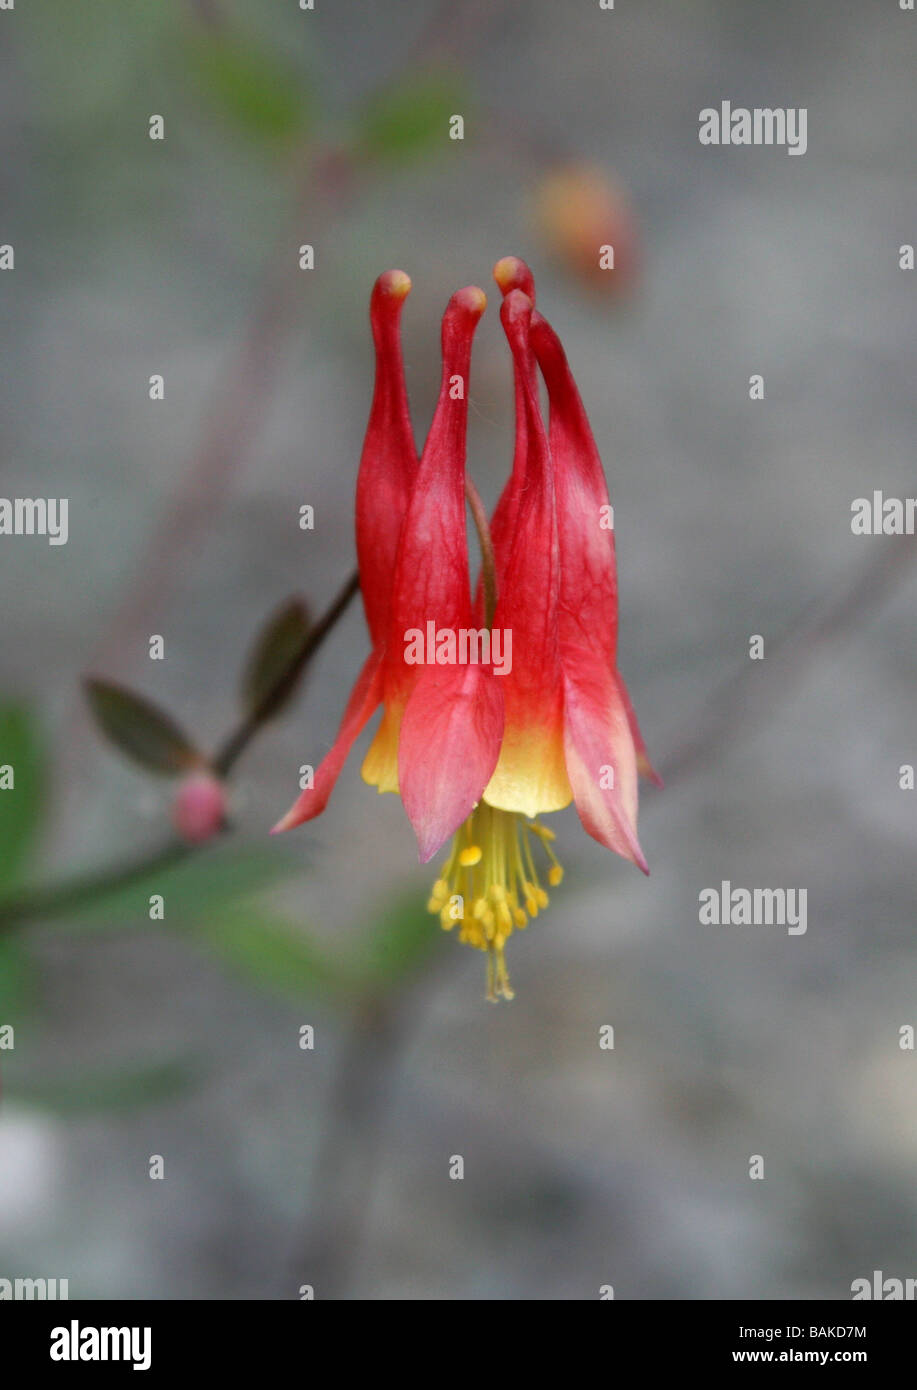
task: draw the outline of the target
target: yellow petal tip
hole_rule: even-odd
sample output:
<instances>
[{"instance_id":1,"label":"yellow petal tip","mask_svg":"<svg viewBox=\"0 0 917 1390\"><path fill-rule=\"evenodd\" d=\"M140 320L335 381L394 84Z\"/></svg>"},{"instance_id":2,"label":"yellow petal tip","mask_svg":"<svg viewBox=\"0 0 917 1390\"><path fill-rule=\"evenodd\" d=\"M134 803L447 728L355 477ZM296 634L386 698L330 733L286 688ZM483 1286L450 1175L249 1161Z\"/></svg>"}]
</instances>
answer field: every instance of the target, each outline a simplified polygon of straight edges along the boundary
<instances>
[{"instance_id":1,"label":"yellow petal tip","mask_svg":"<svg viewBox=\"0 0 917 1390\"><path fill-rule=\"evenodd\" d=\"M410 293L412 286L412 281L406 273L398 269L392 269L380 275L378 283L381 290L393 299L402 300Z\"/></svg>"}]
</instances>

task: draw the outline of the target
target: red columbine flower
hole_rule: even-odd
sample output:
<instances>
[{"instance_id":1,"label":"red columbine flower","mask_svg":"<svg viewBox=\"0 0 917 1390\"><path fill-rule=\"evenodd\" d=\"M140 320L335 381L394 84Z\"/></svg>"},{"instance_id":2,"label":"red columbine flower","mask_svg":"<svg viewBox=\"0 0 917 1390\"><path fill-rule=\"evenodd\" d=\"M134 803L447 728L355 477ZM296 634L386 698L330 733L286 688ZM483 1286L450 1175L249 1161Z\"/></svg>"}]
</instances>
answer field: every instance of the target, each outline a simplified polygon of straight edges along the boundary
<instances>
[{"instance_id":1,"label":"red columbine flower","mask_svg":"<svg viewBox=\"0 0 917 1390\"><path fill-rule=\"evenodd\" d=\"M584 410L557 336L533 307L534 283L525 263L506 257L494 270L504 298L500 315L514 361L516 437L512 474L491 523L496 610L486 613L483 587L472 604L465 523L465 444L471 340L486 298L474 287L454 294L442 322L443 376L436 412L419 465L415 461L397 332L400 307L410 282L397 271L380 278L373 293L372 316L377 355L376 387L357 488L357 541L364 598L373 649L349 702L337 740L308 789L277 828L299 824L322 811L352 742L380 702L384 717L363 766L363 777L381 791L400 791L425 863L454 832L450 853L427 904L448 930L458 921L460 939L488 953L488 997L512 997L503 957L506 938L548 904L533 849L547 857L547 883L557 886L564 875L551 846L555 835L535 818L575 801L583 825L595 838L647 871L636 833L637 769L652 775L626 691L616 668L617 594L614 540L604 474ZM489 638L475 650L491 655L501 635L505 661L455 658L455 642L461 633ZM419 666L405 658L418 633L437 641ZM550 405L550 432L545 431L538 400L537 369L545 379Z\"/></svg>"}]
</instances>

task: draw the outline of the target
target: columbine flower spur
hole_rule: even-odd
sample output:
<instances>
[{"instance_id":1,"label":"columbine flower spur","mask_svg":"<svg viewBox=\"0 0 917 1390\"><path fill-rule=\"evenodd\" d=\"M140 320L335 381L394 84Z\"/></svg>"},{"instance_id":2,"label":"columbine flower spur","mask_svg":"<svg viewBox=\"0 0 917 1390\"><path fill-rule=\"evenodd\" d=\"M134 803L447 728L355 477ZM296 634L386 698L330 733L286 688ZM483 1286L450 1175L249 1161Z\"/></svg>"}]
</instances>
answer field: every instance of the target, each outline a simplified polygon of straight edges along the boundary
<instances>
[{"instance_id":1,"label":"columbine flower spur","mask_svg":"<svg viewBox=\"0 0 917 1390\"><path fill-rule=\"evenodd\" d=\"M458 291L449 302L442 322L442 379L437 405L421 458L417 458L405 389L399 316L412 283L400 270L383 273L373 289L370 312L376 356L376 382L356 488L356 539L363 600L372 649L355 685L334 744L312 781L275 829L290 829L322 813L354 741L380 704L383 717L363 763L363 778L380 791L399 792L417 838L422 863L430 860L451 837L451 846L427 905L448 931L458 924L459 939L488 953L488 998L512 998L504 957L505 940L549 904L543 881L557 887L564 874L553 848L554 833L537 819L574 801L583 826L596 840L648 872L636 832L638 771L655 780L623 681L617 670L617 585L614 534L604 473L589 423L558 337L534 307L534 279L524 262L507 256L493 273L503 296L501 319L514 363L516 434L512 472L482 541L486 582L472 593L467 546L465 465L468 381L472 339L487 299L476 286ZM545 382L550 410L546 432L538 399L538 372Z\"/></svg>"}]
</instances>

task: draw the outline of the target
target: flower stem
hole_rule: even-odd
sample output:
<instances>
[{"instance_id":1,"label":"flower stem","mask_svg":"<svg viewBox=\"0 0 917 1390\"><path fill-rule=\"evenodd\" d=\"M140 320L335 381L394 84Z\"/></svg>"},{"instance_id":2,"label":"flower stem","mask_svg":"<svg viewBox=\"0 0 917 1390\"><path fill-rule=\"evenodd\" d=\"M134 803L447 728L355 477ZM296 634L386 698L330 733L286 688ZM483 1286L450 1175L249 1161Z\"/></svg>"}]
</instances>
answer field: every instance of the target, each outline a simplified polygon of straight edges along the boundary
<instances>
[{"instance_id":1,"label":"flower stem","mask_svg":"<svg viewBox=\"0 0 917 1390\"><path fill-rule=\"evenodd\" d=\"M278 688L303 669L328 634L343 614L360 587L359 573L354 570L320 619L308 629L299 650L292 661L284 669L273 686L267 690L258 707L232 731L219 748L212 761L213 769L223 777L230 771L266 720L265 710L269 710Z\"/></svg>"},{"instance_id":2,"label":"flower stem","mask_svg":"<svg viewBox=\"0 0 917 1390\"><path fill-rule=\"evenodd\" d=\"M27 921L42 917L59 916L84 904L142 878L152 870L168 867L194 852L194 846L176 839L129 863L66 877L55 883L26 890L0 903L0 935ZM230 733L220 746L212 762L215 771L225 777L268 719L262 711L270 708L275 691L289 681L290 669L288 664L279 674L276 685L267 691L260 708L249 715ZM346 610L360 586L358 573L353 571L323 615L307 632L295 659L298 670L305 666Z\"/></svg>"}]
</instances>

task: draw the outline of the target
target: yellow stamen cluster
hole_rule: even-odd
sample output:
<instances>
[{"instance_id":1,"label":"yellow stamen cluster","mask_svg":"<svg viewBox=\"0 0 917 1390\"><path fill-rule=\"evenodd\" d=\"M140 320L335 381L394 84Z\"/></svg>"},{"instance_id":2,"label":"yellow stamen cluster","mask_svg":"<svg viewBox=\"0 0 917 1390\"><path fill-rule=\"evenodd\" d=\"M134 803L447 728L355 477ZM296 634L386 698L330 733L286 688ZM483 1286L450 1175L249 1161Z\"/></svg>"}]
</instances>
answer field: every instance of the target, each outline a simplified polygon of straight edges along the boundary
<instances>
[{"instance_id":1,"label":"yellow stamen cluster","mask_svg":"<svg viewBox=\"0 0 917 1390\"><path fill-rule=\"evenodd\" d=\"M427 910L438 915L444 930L460 923L459 940L487 952L487 999L513 998L505 964L504 948L507 937L548 906L549 897L541 885L532 853L532 839L538 840L549 861L546 881L553 887L562 882L563 870L552 848L554 832L516 813L498 810L481 801L453 839L450 856L432 890Z\"/></svg>"}]
</instances>

